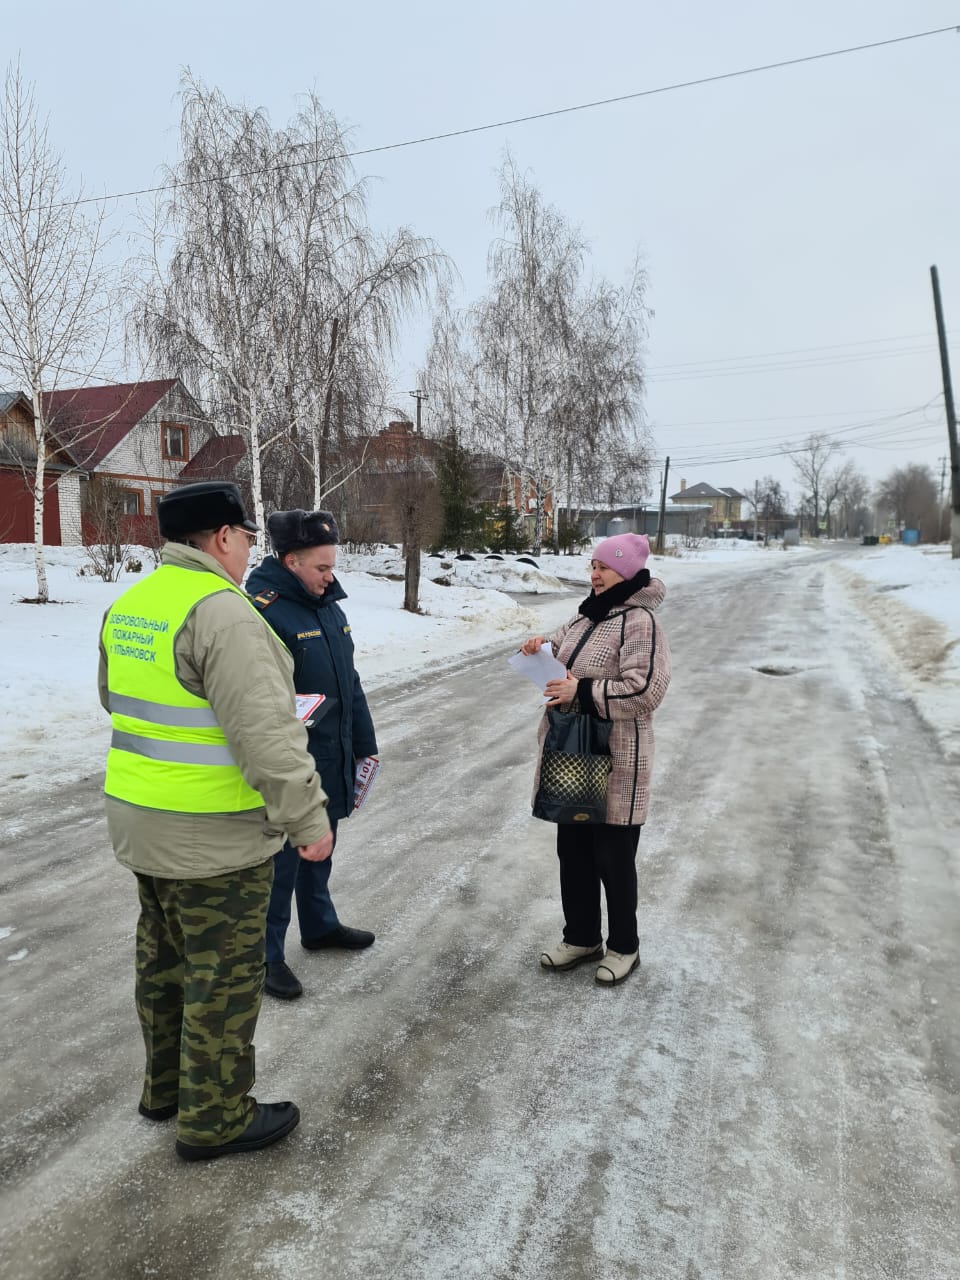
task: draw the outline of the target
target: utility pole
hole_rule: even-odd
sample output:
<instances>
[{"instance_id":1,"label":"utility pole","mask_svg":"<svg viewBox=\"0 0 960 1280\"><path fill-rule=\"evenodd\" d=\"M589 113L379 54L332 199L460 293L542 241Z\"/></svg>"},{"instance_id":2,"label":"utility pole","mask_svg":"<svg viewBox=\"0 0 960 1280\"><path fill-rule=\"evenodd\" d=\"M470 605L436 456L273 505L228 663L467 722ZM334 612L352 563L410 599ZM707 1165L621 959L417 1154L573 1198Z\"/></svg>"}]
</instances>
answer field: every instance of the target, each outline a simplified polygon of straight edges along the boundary
<instances>
[{"instance_id":1,"label":"utility pole","mask_svg":"<svg viewBox=\"0 0 960 1280\"><path fill-rule=\"evenodd\" d=\"M429 394L420 389L409 392L410 396L416 399L416 432L419 436L421 432L421 415L422 401L429 398Z\"/></svg>"},{"instance_id":2,"label":"utility pole","mask_svg":"<svg viewBox=\"0 0 960 1280\"><path fill-rule=\"evenodd\" d=\"M943 541L945 538L943 527L944 499L945 482L947 458L941 456L938 460L941 466L940 479L938 493L938 541Z\"/></svg>"},{"instance_id":3,"label":"utility pole","mask_svg":"<svg viewBox=\"0 0 960 1280\"><path fill-rule=\"evenodd\" d=\"M665 460L660 502L658 528L656 542L656 554L662 554L664 546L665 514L667 483L670 462L669 455Z\"/></svg>"},{"instance_id":4,"label":"utility pole","mask_svg":"<svg viewBox=\"0 0 960 1280\"><path fill-rule=\"evenodd\" d=\"M943 315L937 266L933 265L930 269L937 326L947 422L951 476L951 559L960 559L960 450L957 438L957 424L950 370L946 328Z\"/></svg>"}]
</instances>

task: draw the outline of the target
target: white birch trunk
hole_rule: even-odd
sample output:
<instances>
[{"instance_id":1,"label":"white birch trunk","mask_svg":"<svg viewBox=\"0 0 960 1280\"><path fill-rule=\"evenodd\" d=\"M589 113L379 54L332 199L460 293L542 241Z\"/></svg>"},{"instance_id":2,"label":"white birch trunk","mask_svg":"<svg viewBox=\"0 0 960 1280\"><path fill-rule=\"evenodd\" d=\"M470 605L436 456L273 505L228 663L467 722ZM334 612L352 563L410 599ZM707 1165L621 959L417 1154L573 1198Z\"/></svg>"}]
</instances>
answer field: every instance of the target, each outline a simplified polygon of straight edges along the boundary
<instances>
[{"instance_id":1,"label":"white birch trunk","mask_svg":"<svg viewBox=\"0 0 960 1280\"><path fill-rule=\"evenodd\" d=\"M42 603L49 603L49 590L45 564L43 534L45 455L45 437L39 391L34 387L32 395L35 434L37 453L34 475L33 496L34 526L34 558L37 586L37 600Z\"/></svg>"},{"instance_id":2,"label":"white birch trunk","mask_svg":"<svg viewBox=\"0 0 960 1280\"><path fill-rule=\"evenodd\" d=\"M249 439L251 466L251 487L254 510L254 521L258 526L260 531L257 535L257 551L261 558L265 555L266 543L266 528L262 487L260 429L259 411L255 402L251 400L250 406Z\"/></svg>"},{"instance_id":3,"label":"white birch trunk","mask_svg":"<svg viewBox=\"0 0 960 1280\"><path fill-rule=\"evenodd\" d=\"M534 550L534 554L540 554L542 550L543 538L545 523L545 502L543 493L541 491L541 486L538 485L537 492L537 506L535 523Z\"/></svg>"},{"instance_id":4,"label":"white birch trunk","mask_svg":"<svg viewBox=\"0 0 960 1280\"><path fill-rule=\"evenodd\" d=\"M321 434L321 424L315 411L311 413L311 435L313 486L313 510L321 510L324 500L324 495L320 472Z\"/></svg>"}]
</instances>

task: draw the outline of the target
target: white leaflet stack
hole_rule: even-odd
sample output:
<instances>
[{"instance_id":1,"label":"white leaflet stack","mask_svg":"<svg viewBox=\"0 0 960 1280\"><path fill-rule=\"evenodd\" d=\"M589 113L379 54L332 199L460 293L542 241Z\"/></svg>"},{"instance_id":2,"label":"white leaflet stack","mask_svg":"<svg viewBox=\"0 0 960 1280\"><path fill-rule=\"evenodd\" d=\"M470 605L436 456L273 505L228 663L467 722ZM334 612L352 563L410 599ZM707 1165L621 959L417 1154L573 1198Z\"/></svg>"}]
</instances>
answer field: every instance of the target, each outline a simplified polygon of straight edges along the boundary
<instances>
[{"instance_id":1,"label":"white leaflet stack","mask_svg":"<svg viewBox=\"0 0 960 1280\"><path fill-rule=\"evenodd\" d=\"M356 763L355 780L355 795L354 810L360 809L366 801L381 766L378 758L371 756L359 759Z\"/></svg>"}]
</instances>

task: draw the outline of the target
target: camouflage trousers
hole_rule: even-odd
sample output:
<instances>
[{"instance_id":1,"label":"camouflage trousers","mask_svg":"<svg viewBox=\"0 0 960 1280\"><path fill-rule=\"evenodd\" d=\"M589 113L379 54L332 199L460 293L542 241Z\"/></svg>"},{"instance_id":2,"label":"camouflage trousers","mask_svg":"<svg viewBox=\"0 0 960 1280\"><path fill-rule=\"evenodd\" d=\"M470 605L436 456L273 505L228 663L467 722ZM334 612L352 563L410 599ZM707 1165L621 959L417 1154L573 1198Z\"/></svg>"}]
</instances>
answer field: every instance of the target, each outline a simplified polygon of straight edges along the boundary
<instances>
[{"instance_id":1,"label":"camouflage trousers","mask_svg":"<svg viewBox=\"0 0 960 1280\"><path fill-rule=\"evenodd\" d=\"M203 880L165 879L136 874L141 910L137 928L136 961L136 1003L146 1049L146 1065L142 1101L150 1109L178 1103L177 1138L192 1145L221 1144L239 1136L254 1116L254 1101L250 1094L255 1078L255 1052L252 1040L262 999L265 957L265 923L273 876L273 859L256 866Z\"/></svg>"}]
</instances>

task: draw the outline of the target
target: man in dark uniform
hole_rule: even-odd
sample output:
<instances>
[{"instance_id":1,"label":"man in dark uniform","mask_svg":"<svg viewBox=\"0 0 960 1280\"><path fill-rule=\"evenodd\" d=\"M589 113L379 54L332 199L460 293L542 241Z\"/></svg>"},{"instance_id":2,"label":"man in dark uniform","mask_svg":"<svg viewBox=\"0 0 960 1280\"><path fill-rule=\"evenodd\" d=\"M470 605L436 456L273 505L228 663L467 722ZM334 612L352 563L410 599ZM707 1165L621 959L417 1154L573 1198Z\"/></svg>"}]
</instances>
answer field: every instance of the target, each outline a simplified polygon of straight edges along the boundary
<instances>
[{"instance_id":1,"label":"man in dark uniform","mask_svg":"<svg viewBox=\"0 0 960 1280\"><path fill-rule=\"evenodd\" d=\"M295 658L295 689L301 694L323 694L325 699L314 715L308 745L327 796L327 812L336 843L337 822L353 813L355 772L358 761L379 755L373 723L354 663L354 649L348 622L339 604L347 595L334 575L339 537L336 522L329 512L292 510L273 513L266 522L275 553L252 572L246 584L254 603ZM289 1000L302 994L302 985L285 962L284 945L295 892L302 947L310 951L330 948L361 949L374 943L374 933L341 924L328 889L331 860L307 863L288 841L275 858L273 886L267 918L266 969L265 991L276 997Z\"/></svg>"}]
</instances>

